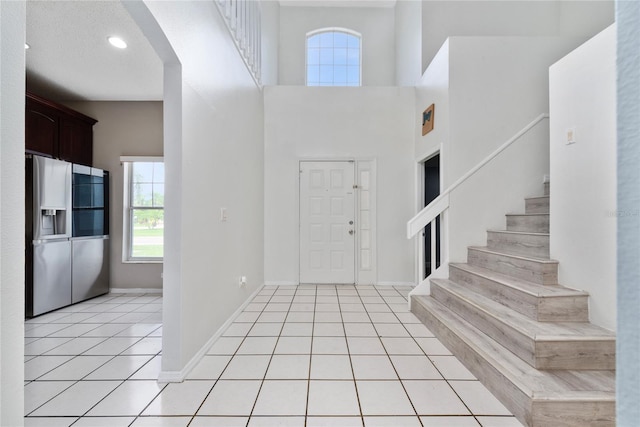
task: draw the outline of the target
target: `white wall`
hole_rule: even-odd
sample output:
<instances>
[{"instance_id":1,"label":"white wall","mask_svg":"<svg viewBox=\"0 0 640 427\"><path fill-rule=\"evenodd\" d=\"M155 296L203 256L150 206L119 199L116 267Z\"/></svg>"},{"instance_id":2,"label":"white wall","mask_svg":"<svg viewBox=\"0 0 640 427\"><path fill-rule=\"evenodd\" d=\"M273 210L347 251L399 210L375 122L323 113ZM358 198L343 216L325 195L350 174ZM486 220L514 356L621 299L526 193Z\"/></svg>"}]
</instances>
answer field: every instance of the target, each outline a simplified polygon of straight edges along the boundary
<instances>
[{"instance_id":1,"label":"white wall","mask_svg":"<svg viewBox=\"0 0 640 427\"><path fill-rule=\"evenodd\" d=\"M415 132L415 156L416 162L422 161L431 156L442 147L444 152L448 148L450 129L449 121L450 75L450 52L449 40L446 40L416 86L416 113L414 126ZM435 104L434 117L434 128L427 135L422 136L422 114L431 104ZM446 174L446 168L442 168L441 174Z\"/></svg>"},{"instance_id":2,"label":"white wall","mask_svg":"<svg viewBox=\"0 0 640 427\"><path fill-rule=\"evenodd\" d=\"M559 261L559 282L566 286L590 292L590 316L593 323L614 330L616 322L616 228L618 212L616 206L616 27L611 26L550 67L550 129L551 177L551 257ZM566 133L568 128L576 128L576 143L566 145Z\"/></svg>"},{"instance_id":3,"label":"white wall","mask_svg":"<svg viewBox=\"0 0 640 427\"><path fill-rule=\"evenodd\" d=\"M396 68L396 86L415 86L420 79L423 70L421 61L422 53L422 5L421 1L405 0L396 1L395 10L395 36Z\"/></svg>"},{"instance_id":4,"label":"white wall","mask_svg":"<svg viewBox=\"0 0 640 427\"><path fill-rule=\"evenodd\" d=\"M99 121L94 126L93 162L95 167L110 171L110 257L111 261L110 272L111 276L110 281L111 288L162 288L162 263L122 263L123 217L123 169L119 156L163 156L163 139L162 102L113 102L65 102L70 107Z\"/></svg>"},{"instance_id":5,"label":"white wall","mask_svg":"<svg viewBox=\"0 0 640 427\"><path fill-rule=\"evenodd\" d=\"M577 43L571 38L549 37L451 37L442 47L425 73L417 89L417 113L421 114L431 103L435 103L434 130L425 136L421 135L419 116L414 125L416 140L415 161L421 161L441 146L442 188L447 188L538 116L548 112L548 67L569 51ZM538 128L535 139L523 143L516 151L528 159L519 176L508 168L503 171L491 166L486 174L475 176L472 187L476 192L488 188L495 189L490 197L476 198L473 191L465 193L470 197L452 198L449 214L449 259L453 262L465 262L468 245L486 245L486 229L491 228L504 229L505 223L504 214L524 210L523 198L542 194L542 176L549 172L548 161L547 135L541 134ZM517 159L516 153L509 153L505 159ZM503 189L506 194L497 193L498 188Z\"/></svg>"},{"instance_id":6,"label":"white wall","mask_svg":"<svg viewBox=\"0 0 640 427\"><path fill-rule=\"evenodd\" d=\"M25 36L25 2L0 2L0 50L2 54L0 75L0 170L0 426L17 426L23 424L24 408L24 252L24 144L25 58L24 48Z\"/></svg>"},{"instance_id":7,"label":"white wall","mask_svg":"<svg viewBox=\"0 0 640 427\"><path fill-rule=\"evenodd\" d=\"M213 2L149 2L145 3L152 16L140 9L136 18L165 63L165 152L166 179L172 182L166 189L166 208L165 241L172 246L165 253L163 356L163 376L180 379L201 353L204 346L229 317L263 281L263 174L264 166L262 97L239 55ZM237 286L240 275L248 276L248 285L242 289ZM228 221L221 222L218 215L223 207L228 209ZM171 48L179 62L172 58Z\"/></svg>"},{"instance_id":8,"label":"white wall","mask_svg":"<svg viewBox=\"0 0 640 427\"><path fill-rule=\"evenodd\" d=\"M441 1L423 0L422 15L422 70L426 68L446 38L454 36L562 36L579 37L583 41L614 22L614 1L517 1L486 1L482 0L462 1Z\"/></svg>"},{"instance_id":9,"label":"white wall","mask_svg":"<svg viewBox=\"0 0 640 427\"><path fill-rule=\"evenodd\" d=\"M339 88L267 87L265 94L265 282L286 283L297 283L299 279L298 161L302 159L373 158L377 159L377 250L378 282L414 282L414 263L413 244L405 238L405 223L412 216L414 195L413 176L413 144L414 88Z\"/></svg>"},{"instance_id":10,"label":"white wall","mask_svg":"<svg viewBox=\"0 0 640 427\"><path fill-rule=\"evenodd\" d=\"M362 33L362 86L390 86L395 84L395 21L393 8L376 7L372 8L359 7L355 8L337 7L299 7L281 6L280 11L279 79L279 85L305 85L305 53L306 34L311 31L329 27L339 27L346 28Z\"/></svg>"}]
</instances>

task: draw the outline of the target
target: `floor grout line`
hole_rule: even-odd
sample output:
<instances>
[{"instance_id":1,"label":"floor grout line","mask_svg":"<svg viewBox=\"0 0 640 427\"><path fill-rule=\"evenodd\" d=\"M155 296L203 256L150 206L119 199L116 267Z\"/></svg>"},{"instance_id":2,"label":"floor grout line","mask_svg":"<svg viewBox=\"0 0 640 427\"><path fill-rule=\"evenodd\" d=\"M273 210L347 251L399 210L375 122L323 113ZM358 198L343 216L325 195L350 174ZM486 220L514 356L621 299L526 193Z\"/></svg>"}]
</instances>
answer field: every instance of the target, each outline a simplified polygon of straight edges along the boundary
<instances>
[{"instance_id":1,"label":"floor grout line","mask_svg":"<svg viewBox=\"0 0 640 427\"><path fill-rule=\"evenodd\" d=\"M462 404L469 414L465 415L460 414L442 415L448 417L468 417L481 425L480 416L488 416L507 419L516 419L511 415L474 414L469 405L456 391L451 382L477 382L477 379L465 379L447 378L441 369L435 364L431 354L417 342L421 332L414 329L421 329L408 324L423 325L400 313L405 313L400 305L402 300L406 303L409 298L404 289L395 287L315 285L311 286L284 287L276 286L263 294L265 288L253 298L260 296L260 302L255 302L263 305L260 310L252 311L244 310L240 313L257 313L245 315L244 319L254 319L250 321L234 321L230 324L244 324L250 327L240 326L242 335L223 335L219 338L236 338L239 342L230 341L235 347L233 351L225 349L218 354L206 352L203 359L209 356L229 357L222 369L216 368L216 378L189 378L185 380L196 383L206 381L212 383L195 412L183 415L142 415L171 384L165 384L156 392L136 415L108 415L115 418L131 419L130 425L134 425L139 418L150 419L155 417L168 418L188 418L187 425L194 423L200 410L220 381L236 356L268 356L266 367L260 378L250 379L260 383L248 415L234 415L229 417L247 419L246 426L253 425L252 419L302 418L307 427L310 418L330 418L341 417L359 419L362 426L366 424L358 383L363 385L368 382L400 384L413 411L414 415L395 415L389 414L372 416L379 419L386 417L418 418L416 425L423 425L423 419L430 416L419 414L403 382L414 378L402 379L384 340L389 338L388 343L394 343L392 339L401 339L410 338L420 351L420 357L426 357L441 378L414 379L423 382L446 382L448 387ZM134 346L148 339L161 338L158 334L162 327L162 322L152 322L162 311L162 297L144 303L135 301L135 297L131 297L125 302L117 299L122 296L116 295L105 301L94 303L86 309L94 310L91 316L86 317L87 312L75 311L69 312L64 316L57 316L55 311L48 317L39 319L48 323L29 322L24 325L34 325L26 331L25 335L37 328L49 324L67 325L60 328L50 327L51 332L42 337L35 337L30 343L48 339L63 339L63 342L39 354L25 357L25 363L41 358L58 356L71 358L56 366L54 359L50 361L54 366L36 374L32 380L25 380L25 386L45 383L70 382L69 386L62 389L32 408L25 418L34 419L51 418L70 419L71 425L82 424L84 420L104 417L87 415L125 385L150 380L145 378L132 378L161 355L161 351L144 353L122 354ZM314 415L309 413L311 402L311 381L326 382L348 382L354 386L359 415ZM266 384L293 380L306 382L306 391L304 415L287 414L279 415L266 415L254 414ZM54 416L35 416L31 415L81 382L86 384L93 382L111 382L117 385L85 410L81 416L60 415ZM313 357L320 338L328 344L336 339L343 340L346 347L346 355L342 350L332 353L322 353L315 356L348 356L351 378L324 378L312 379ZM384 357L391 365L396 378L375 379L375 374L369 378L357 379L355 370L354 357L363 358L362 362L375 363L372 358ZM53 380L42 380L46 375L75 361L82 357L105 357L96 367L88 362L78 366L90 366L79 380L67 380L60 378ZM282 376L276 373L275 377L269 377L269 373L275 362L277 356L300 356L308 362L306 378L298 374L293 378L288 378L285 370ZM141 360L148 359L126 373L126 378L86 378L122 357L134 357L130 360ZM83 350L81 354L57 355L44 354L79 338L102 338L95 345ZM122 338L129 339L133 342L123 349L118 349L116 354L94 355L84 354L92 349L108 341L113 338ZM296 352L277 354L277 348L283 338L309 338L309 348L300 353ZM384 352L353 353L349 339L375 338ZM239 353L248 338L276 338L269 353L264 353L257 347L255 352ZM120 330L101 337L87 337L86 334L101 327L111 325L126 325ZM155 325L138 336L117 336L135 325ZM310 324L310 333L306 327L291 330L292 334L285 331L288 324ZM149 304L159 305L160 309L155 311L135 311ZM97 316L104 318L104 322L97 324L87 322L88 319ZM346 323L357 325L366 325L374 331L375 335L371 337L367 327L347 327ZM136 304L134 309L122 312L109 310L119 307L123 310L130 308L125 304ZM124 316L131 321L123 324L112 321ZM75 323L64 323L64 318L78 318ZM72 337L49 336L57 334L64 334L65 329ZM249 381L242 378L229 378L224 381ZM223 415L199 415L208 418L218 418ZM40 348L46 348L49 342L43 341ZM398 355L409 356L399 348ZM109 320L115 312L121 315ZM407 332L405 336L397 336L401 331ZM328 325L340 325L340 330L334 330L335 326ZM397 332L395 326L381 326L384 325L399 325ZM100 316L101 313L109 313L112 315ZM301 314L311 312L310 316ZM79 336L74 330L82 332ZM31 335L39 334L36 330ZM207 387L200 387L204 392ZM366 362L367 356L372 359ZM98 311L101 307L106 311ZM136 322L136 318L143 319Z\"/></svg>"}]
</instances>

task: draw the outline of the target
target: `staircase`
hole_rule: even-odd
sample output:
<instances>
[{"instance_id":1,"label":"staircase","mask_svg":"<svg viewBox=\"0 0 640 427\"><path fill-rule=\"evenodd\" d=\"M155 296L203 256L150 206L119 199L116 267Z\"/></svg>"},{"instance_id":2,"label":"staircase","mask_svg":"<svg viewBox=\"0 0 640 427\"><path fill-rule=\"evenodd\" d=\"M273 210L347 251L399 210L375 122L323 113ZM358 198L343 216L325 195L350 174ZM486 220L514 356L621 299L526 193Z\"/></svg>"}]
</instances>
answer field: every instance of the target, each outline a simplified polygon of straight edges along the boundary
<instances>
[{"instance_id":1,"label":"staircase","mask_svg":"<svg viewBox=\"0 0 640 427\"><path fill-rule=\"evenodd\" d=\"M549 185L545 184L545 196L526 199L525 215L506 215L507 231L488 231L487 247L468 247L468 264L450 263L448 279L431 279L431 296L412 296L412 310L422 321L479 380L525 425L550 427L569 426L615 426L615 338L614 333L588 323L588 293L557 285L558 262L549 258Z\"/></svg>"}]
</instances>

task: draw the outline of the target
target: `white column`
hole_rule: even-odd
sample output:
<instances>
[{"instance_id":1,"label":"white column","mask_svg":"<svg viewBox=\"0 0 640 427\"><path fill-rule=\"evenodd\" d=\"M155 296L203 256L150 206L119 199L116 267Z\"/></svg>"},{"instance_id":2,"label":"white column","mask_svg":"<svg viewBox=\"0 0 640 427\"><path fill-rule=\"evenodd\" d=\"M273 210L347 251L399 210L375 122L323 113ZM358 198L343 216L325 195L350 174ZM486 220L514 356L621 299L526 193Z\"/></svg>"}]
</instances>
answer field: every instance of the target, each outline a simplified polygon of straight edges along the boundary
<instances>
[{"instance_id":1,"label":"white column","mask_svg":"<svg viewBox=\"0 0 640 427\"><path fill-rule=\"evenodd\" d=\"M24 398L24 241L24 122L25 100L25 24L26 8L24 2L10 1L0 1L0 155L0 426L18 426L23 424Z\"/></svg>"},{"instance_id":2,"label":"white column","mask_svg":"<svg viewBox=\"0 0 640 427\"><path fill-rule=\"evenodd\" d=\"M617 93L618 173L618 192L617 203L618 207L617 258L617 376L616 380L617 424L621 426L637 425L640 414L640 353L640 166L640 54L640 2L617 0L616 4L617 40L617 72L618 84Z\"/></svg>"}]
</instances>

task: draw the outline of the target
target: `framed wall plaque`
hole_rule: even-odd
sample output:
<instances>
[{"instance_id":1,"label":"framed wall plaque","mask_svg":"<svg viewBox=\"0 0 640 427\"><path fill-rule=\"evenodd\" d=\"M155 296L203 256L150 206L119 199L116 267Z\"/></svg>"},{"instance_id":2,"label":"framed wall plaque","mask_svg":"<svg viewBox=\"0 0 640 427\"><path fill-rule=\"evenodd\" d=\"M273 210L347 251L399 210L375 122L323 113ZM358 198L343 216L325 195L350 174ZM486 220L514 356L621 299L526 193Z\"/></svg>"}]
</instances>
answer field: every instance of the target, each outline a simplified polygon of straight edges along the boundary
<instances>
[{"instance_id":1,"label":"framed wall plaque","mask_svg":"<svg viewBox=\"0 0 640 427\"><path fill-rule=\"evenodd\" d=\"M422 118L422 134L423 136L427 134L434 129L434 121L435 105L431 104L423 113Z\"/></svg>"}]
</instances>

